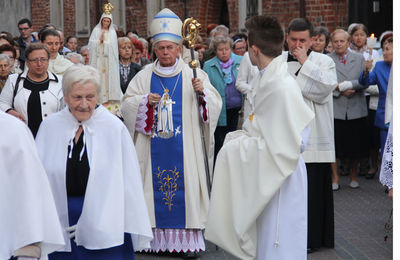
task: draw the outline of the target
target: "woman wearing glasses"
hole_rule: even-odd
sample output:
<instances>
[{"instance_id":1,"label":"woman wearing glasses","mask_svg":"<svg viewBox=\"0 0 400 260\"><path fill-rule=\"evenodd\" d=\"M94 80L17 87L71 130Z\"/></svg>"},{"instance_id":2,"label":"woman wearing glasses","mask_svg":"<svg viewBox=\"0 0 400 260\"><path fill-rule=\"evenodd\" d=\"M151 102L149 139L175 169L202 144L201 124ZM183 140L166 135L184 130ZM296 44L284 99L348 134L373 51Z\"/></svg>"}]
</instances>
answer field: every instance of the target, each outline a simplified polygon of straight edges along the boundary
<instances>
[{"instance_id":1,"label":"woman wearing glasses","mask_svg":"<svg viewBox=\"0 0 400 260\"><path fill-rule=\"evenodd\" d=\"M141 70L141 66L135 63L134 63L136 55L135 52L135 47L131 41L128 37L119 37L118 40L118 44L120 63L119 62L120 78L120 84L122 93L125 93L129 83L136 74Z\"/></svg>"},{"instance_id":2,"label":"woman wearing glasses","mask_svg":"<svg viewBox=\"0 0 400 260\"><path fill-rule=\"evenodd\" d=\"M50 54L49 50L42 43L33 43L25 50L26 60L26 64L29 68L23 73L10 75L0 95L0 110L4 111L20 119L26 123L35 137L39 127L42 121L51 114L60 110L64 107L61 85L61 77L51 73L48 69Z\"/></svg>"}]
</instances>

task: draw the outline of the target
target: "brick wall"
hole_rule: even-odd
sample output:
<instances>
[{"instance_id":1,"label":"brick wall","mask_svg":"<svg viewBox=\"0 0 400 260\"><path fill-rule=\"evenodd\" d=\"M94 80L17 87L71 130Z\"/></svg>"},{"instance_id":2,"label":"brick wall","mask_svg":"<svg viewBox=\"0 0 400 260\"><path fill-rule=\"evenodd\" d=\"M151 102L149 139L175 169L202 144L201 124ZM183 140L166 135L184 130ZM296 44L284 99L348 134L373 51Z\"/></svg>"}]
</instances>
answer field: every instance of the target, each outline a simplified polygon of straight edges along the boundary
<instances>
[{"instance_id":1,"label":"brick wall","mask_svg":"<svg viewBox=\"0 0 400 260\"><path fill-rule=\"evenodd\" d=\"M32 0L31 3L31 13L32 13L31 17L32 23L35 29L35 30L39 31L44 25L50 22L50 4L48 0Z\"/></svg>"},{"instance_id":2,"label":"brick wall","mask_svg":"<svg viewBox=\"0 0 400 260\"><path fill-rule=\"evenodd\" d=\"M180 0L164 0L165 7L169 8L174 12L183 20L188 17L193 17L201 23L203 29L200 35L205 38L207 25L211 23L219 23L222 7L225 2L228 8L229 26L231 32L236 32L238 28L238 0L188 0L184 1ZM340 27L346 27L348 19L347 10L347 0L305 0L305 8L306 16L315 26L322 25L326 26L331 30ZM136 29L140 36L148 37L146 0L120 0L125 1L126 13L126 29ZM271 0L267 1L263 1L262 12L265 14L276 16L286 28L291 19L295 18L300 16L300 11L299 0ZM50 21L50 7L49 0L31 0L32 21L35 29L39 30L44 25ZM75 34L75 0L64 0L64 33L66 37ZM92 29L97 24L102 12L102 10L98 0L90 0L90 23ZM81 38L78 45L83 45L87 43L88 38Z\"/></svg>"},{"instance_id":3,"label":"brick wall","mask_svg":"<svg viewBox=\"0 0 400 260\"><path fill-rule=\"evenodd\" d=\"M239 23L238 16L239 12L238 7L238 0L227 0L228 9L229 15L229 24L230 32L237 32Z\"/></svg>"},{"instance_id":4,"label":"brick wall","mask_svg":"<svg viewBox=\"0 0 400 260\"><path fill-rule=\"evenodd\" d=\"M347 14L347 0L305 0L306 7L305 5L306 18L310 20L315 26L326 26L331 31L339 27L346 27L348 19ZM291 20L300 16L300 9L299 0L274 0L270 1L263 1L263 5L262 9L263 14L271 15L277 17L286 28Z\"/></svg>"},{"instance_id":5,"label":"brick wall","mask_svg":"<svg viewBox=\"0 0 400 260\"><path fill-rule=\"evenodd\" d=\"M306 0L306 17L316 26L322 25L327 27L331 31L339 27L347 27L348 23L347 10L347 0L318 0L320 1L312 0Z\"/></svg>"},{"instance_id":6,"label":"brick wall","mask_svg":"<svg viewBox=\"0 0 400 260\"><path fill-rule=\"evenodd\" d=\"M65 38L65 40L68 36L75 35L76 31L75 12L75 0L65 0L63 1L64 19L64 26L63 30Z\"/></svg>"},{"instance_id":7,"label":"brick wall","mask_svg":"<svg viewBox=\"0 0 400 260\"><path fill-rule=\"evenodd\" d=\"M133 29L137 31L140 36L147 37L147 10L146 1L144 0L126 0L126 30L131 30Z\"/></svg>"}]
</instances>

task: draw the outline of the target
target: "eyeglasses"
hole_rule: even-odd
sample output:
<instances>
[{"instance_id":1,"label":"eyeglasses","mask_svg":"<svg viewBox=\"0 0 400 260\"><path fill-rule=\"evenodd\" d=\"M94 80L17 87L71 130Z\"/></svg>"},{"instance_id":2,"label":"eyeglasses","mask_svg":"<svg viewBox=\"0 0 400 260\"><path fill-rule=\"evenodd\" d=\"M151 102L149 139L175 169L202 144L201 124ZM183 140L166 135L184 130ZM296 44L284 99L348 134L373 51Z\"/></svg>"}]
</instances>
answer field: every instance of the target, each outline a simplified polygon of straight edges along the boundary
<instances>
[{"instance_id":1,"label":"eyeglasses","mask_svg":"<svg viewBox=\"0 0 400 260\"><path fill-rule=\"evenodd\" d=\"M29 30L31 28L29 27L24 27L26 28L20 27L19 26L18 30L21 31Z\"/></svg>"},{"instance_id":2,"label":"eyeglasses","mask_svg":"<svg viewBox=\"0 0 400 260\"><path fill-rule=\"evenodd\" d=\"M38 62L43 63L47 63L49 59L47 58L37 58L33 59L28 59L29 62L34 63L40 63Z\"/></svg>"}]
</instances>

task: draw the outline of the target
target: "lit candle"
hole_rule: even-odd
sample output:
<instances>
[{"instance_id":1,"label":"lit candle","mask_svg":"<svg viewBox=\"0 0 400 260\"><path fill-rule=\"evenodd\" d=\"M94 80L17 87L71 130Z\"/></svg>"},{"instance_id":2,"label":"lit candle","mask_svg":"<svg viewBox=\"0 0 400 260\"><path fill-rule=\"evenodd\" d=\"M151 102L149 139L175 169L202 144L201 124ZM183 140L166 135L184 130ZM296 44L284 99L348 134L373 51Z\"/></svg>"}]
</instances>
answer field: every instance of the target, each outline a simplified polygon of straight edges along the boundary
<instances>
[{"instance_id":1,"label":"lit candle","mask_svg":"<svg viewBox=\"0 0 400 260\"><path fill-rule=\"evenodd\" d=\"M367 39L367 46L369 49L373 49L375 47L377 40L374 36L374 34L370 34L372 35L368 38Z\"/></svg>"},{"instance_id":2,"label":"lit candle","mask_svg":"<svg viewBox=\"0 0 400 260\"><path fill-rule=\"evenodd\" d=\"M372 51L375 46L376 46L377 40L374 36L374 34L370 34L372 35L368 38L367 39L367 46L369 50L369 60L373 59L372 58Z\"/></svg>"}]
</instances>

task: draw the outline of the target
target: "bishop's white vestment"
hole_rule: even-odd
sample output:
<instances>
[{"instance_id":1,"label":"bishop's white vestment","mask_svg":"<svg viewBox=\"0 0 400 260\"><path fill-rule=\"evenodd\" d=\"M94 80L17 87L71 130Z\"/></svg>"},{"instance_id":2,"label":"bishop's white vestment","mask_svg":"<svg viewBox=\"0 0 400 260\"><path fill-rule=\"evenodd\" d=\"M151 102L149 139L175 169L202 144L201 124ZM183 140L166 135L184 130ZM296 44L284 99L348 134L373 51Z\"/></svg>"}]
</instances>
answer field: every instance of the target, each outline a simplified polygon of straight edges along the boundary
<instances>
[{"instance_id":1,"label":"bishop's white vestment","mask_svg":"<svg viewBox=\"0 0 400 260\"><path fill-rule=\"evenodd\" d=\"M65 243L54 200L47 177L38 155L33 137L30 131L24 123L18 119L1 111L0 112L0 217L0 259L9 259L16 250L33 243L40 242L41 252L42 259L47 259L48 254L63 247Z\"/></svg>"},{"instance_id":2,"label":"bishop's white vestment","mask_svg":"<svg viewBox=\"0 0 400 260\"><path fill-rule=\"evenodd\" d=\"M175 64L171 73L163 73L158 67L158 61L146 67L133 78L128 87L122 102L121 110L123 117L137 148L147 205L149 211L151 222L153 228L159 227L160 223L156 221L157 217L157 206L154 195L161 187L156 186L153 180L156 176L153 164L159 162L151 156L153 151L157 147L152 144L157 137L157 132L150 135L137 131L137 126L140 120L137 116L142 112L138 109L153 109L140 104L145 100L150 92L153 84L164 81L163 88L168 79L176 78L175 89L174 85L175 79L170 86L169 93L175 103L171 106L175 112L181 106L181 114L178 121L174 116L174 138L181 136L181 148L172 145L167 147L168 152L163 156L168 160L169 156L175 154L177 149L183 149L183 161L179 162L183 168L179 176L184 176L184 182L182 187L184 199L183 211L184 219L182 220L184 229L204 229L206 224L209 202L208 196L199 122L200 112L196 102L196 95L192 85L193 71L180 57ZM197 68L197 75L202 80L207 103L208 119L204 126L206 149L211 173L213 162L213 135L219 115L222 103L221 99L217 91L210 83L207 74L203 71Z\"/></svg>"},{"instance_id":3,"label":"bishop's white vestment","mask_svg":"<svg viewBox=\"0 0 400 260\"><path fill-rule=\"evenodd\" d=\"M304 102L300 89L294 79L288 74L286 61L281 55L275 58L252 83L252 89L251 94L254 102L249 116L244 123L243 130L236 131L227 135L225 143L217 156L208 220L205 235L207 239L241 259L306 259L307 233L307 209L306 205L307 183L305 165L301 157L301 150L307 136L308 126L314 115Z\"/></svg>"}]
</instances>

